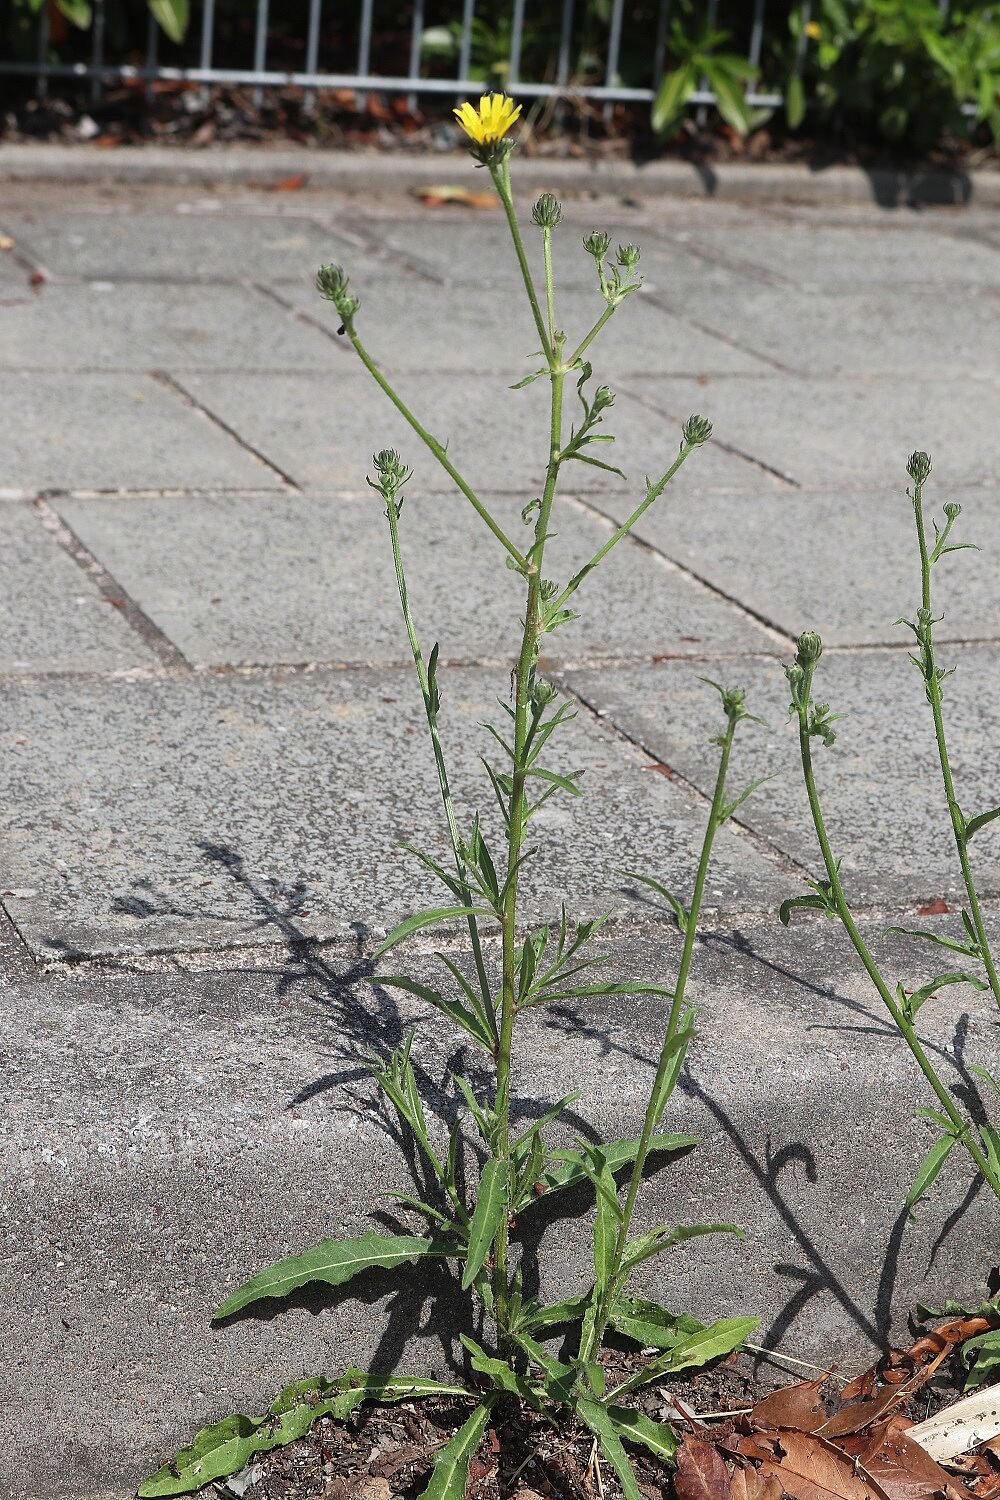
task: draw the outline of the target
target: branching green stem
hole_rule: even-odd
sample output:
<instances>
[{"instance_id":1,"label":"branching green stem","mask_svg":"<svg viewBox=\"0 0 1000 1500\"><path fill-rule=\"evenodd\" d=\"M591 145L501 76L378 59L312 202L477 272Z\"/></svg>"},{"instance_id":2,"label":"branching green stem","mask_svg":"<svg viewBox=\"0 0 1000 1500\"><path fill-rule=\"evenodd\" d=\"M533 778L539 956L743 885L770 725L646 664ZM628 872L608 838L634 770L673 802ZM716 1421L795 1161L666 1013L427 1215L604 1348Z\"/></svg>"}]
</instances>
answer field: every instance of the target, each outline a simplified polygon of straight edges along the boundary
<instances>
[{"instance_id":1,"label":"branching green stem","mask_svg":"<svg viewBox=\"0 0 1000 1500\"><path fill-rule=\"evenodd\" d=\"M427 671L409 604L399 538L398 514L394 498L387 499L387 510L395 572L402 612L425 707L425 711L462 900L469 909L475 905L461 848L461 841L439 729L435 693ZM487 977L476 916L470 915L467 920L476 970L483 1002L484 1018L491 1027L496 1045L499 1040L489 981Z\"/></svg>"},{"instance_id":2,"label":"branching green stem","mask_svg":"<svg viewBox=\"0 0 1000 1500\"><path fill-rule=\"evenodd\" d=\"M814 775L808 717L808 702L811 690L812 668L806 668L806 677L798 696L799 744L803 774L813 822L837 914L871 980L920 1069L952 1125L955 1136L965 1147L977 1168L993 1192L1000 1198L1000 1180L977 1141L972 1123L964 1119L948 1089L938 1074L922 1045L911 1022L906 1017L881 973L857 926L843 890L837 862L831 848Z\"/></svg>"},{"instance_id":3,"label":"branching green stem","mask_svg":"<svg viewBox=\"0 0 1000 1500\"><path fill-rule=\"evenodd\" d=\"M494 535L522 571L529 571L530 565L526 559L451 462L442 444L427 431L409 409L376 364L352 326L346 327L353 346L366 367L396 408L421 439L472 505Z\"/></svg>"},{"instance_id":4,"label":"branching green stem","mask_svg":"<svg viewBox=\"0 0 1000 1500\"><path fill-rule=\"evenodd\" d=\"M646 1112L618 1229L611 1271L593 1319L585 1328L579 1355L580 1364L585 1364L595 1357L600 1349L621 1286L622 1268L651 1141L662 1114L665 1083L676 1054L675 1041L684 1012L686 989L692 962L699 918L715 837L726 816L726 783L735 730L741 716L739 712L728 711L725 731L720 738L720 756L713 797L704 835L688 917L673 999L657 1069Z\"/></svg>"},{"instance_id":5,"label":"branching green stem","mask_svg":"<svg viewBox=\"0 0 1000 1500\"><path fill-rule=\"evenodd\" d=\"M542 351L551 367L554 357L554 345L548 334L526 255L518 223L512 194L509 158L508 154L499 165L491 165L489 169L495 187L504 209L529 302L541 343ZM546 267L547 282L551 285L551 267L550 257ZM548 299L551 308L551 292Z\"/></svg>"},{"instance_id":6,"label":"branching green stem","mask_svg":"<svg viewBox=\"0 0 1000 1500\"><path fill-rule=\"evenodd\" d=\"M919 547L922 585L922 608L925 613L922 642L924 659L922 665L927 698L931 708L940 767L969 906L969 910L982 960L995 1001L1000 1007L1000 981L988 939L968 853L969 840L965 821L956 794L947 743L943 714L941 679L938 672L933 636L931 571L933 565L928 546L922 499L922 483L915 480L912 498Z\"/></svg>"},{"instance_id":7,"label":"branching green stem","mask_svg":"<svg viewBox=\"0 0 1000 1500\"><path fill-rule=\"evenodd\" d=\"M612 301L606 308L588 333L571 356L568 362L568 366L571 370L580 359L603 328L620 304L620 301Z\"/></svg>"}]
</instances>

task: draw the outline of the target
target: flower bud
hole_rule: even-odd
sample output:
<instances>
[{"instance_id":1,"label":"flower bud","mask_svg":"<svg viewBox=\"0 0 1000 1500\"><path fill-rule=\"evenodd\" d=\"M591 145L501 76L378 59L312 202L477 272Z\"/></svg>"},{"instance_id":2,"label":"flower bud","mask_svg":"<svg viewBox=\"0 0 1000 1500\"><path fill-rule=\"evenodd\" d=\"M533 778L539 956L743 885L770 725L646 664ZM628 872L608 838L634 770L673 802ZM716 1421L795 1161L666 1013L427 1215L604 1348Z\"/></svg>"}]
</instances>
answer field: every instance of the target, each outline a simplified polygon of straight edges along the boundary
<instances>
[{"instance_id":1,"label":"flower bud","mask_svg":"<svg viewBox=\"0 0 1000 1500\"><path fill-rule=\"evenodd\" d=\"M630 271L640 259L640 251L639 247L633 244L628 244L623 246L619 245L617 258L619 264Z\"/></svg>"},{"instance_id":2,"label":"flower bud","mask_svg":"<svg viewBox=\"0 0 1000 1500\"><path fill-rule=\"evenodd\" d=\"M591 411L595 415L613 405L615 401L615 393L608 385L601 385L596 390L593 397Z\"/></svg>"},{"instance_id":3,"label":"flower bud","mask_svg":"<svg viewBox=\"0 0 1000 1500\"><path fill-rule=\"evenodd\" d=\"M531 691L531 698L534 705L540 708L547 706L557 695L557 688L549 682L536 679L533 683Z\"/></svg>"},{"instance_id":4,"label":"flower bud","mask_svg":"<svg viewBox=\"0 0 1000 1500\"><path fill-rule=\"evenodd\" d=\"M323 265L317 273L316 286L322 296L333 303L345 324L349 324L360 305L359 299L348 291L349 279L343 268L337 265Z\"/></svg>"},{"instance_id":5,"label":"flower bud","mask_svg":"<svg viewBox=\"0 0 1000 1500\"><path fill-rule=\"evenodd\" d=\"M914 482L919 484L925 482L931 471L931 460L927 452L917 451L910 455L907 465L907 471L910 477Z\"/></svg>"},{"instance_id":6,"label":"flower bud","mask_svg":"<svg viewBox=\"0 0 1000 1500\"><path fill-rule=\"evenodd\" d=\"M821 656L823 648L821 637L815 631L806 631L799 635L797 642L796 664L804 669L814 666Z\"/></svg>"},{"instance_id":7,"label":"flower bud","mask_svg":"<svg viewBox=\"0 0 1000 1500\"><path fill-rule=\"evenodd\" d=\"M532 209L532 220L540 229L554 229L560 222L562 215L562 206L552 193L543 193L536 201Z\"/></svg>"},{"instance_id":8,"label":"flower bud","mask_svg":"<svg viewBox=\"0 0 1000 1500\"><path fill-rule=\"evenodd\" d=\"M944 514L947 520L951 522L955 521L961 513L962 508L960 504L956 502L946 502L943 508Z\"/></svg>"},{"instance_id":9,"label":"flower bud","mask_svg":"<svg viewBox=\"0 0 1000 1500\"><path fill-rule=\"evenodd\" d=\"M610 242L608 234L602 231L595 230L583 239L584 249L599 263L603 260L607 253Z\"/></svg>"},{"instance_id":10,"label":"flower bud","mask_svg":"<svg viewBox=\"0 0 1000 1500\"><path fill-rule=\"evenodd\" d=\"M373 455L373 466L380 482L388 488L397 489L408 480L410 474L397 451L392 449L384 449Z\"/></svg>"},{"instance_id":11,"label":"flower bud","mask_svg":"<svg viewBox=\"0 0 1000 1500\"><path fill-rule=\"evenodd\" d=\"M709 420L697 415L691 415L684 424L683 435L685 444L689 446L700 446L709 440L713 430L713 424Z\"/></svg>"},{"instance_id":12,"label":"flower bud","mask_svg":"<svg viewBox=\"0 0 1000 1500\"><path fill-rule=\"evenodd\" d=\"M540 594L543 601L547 601L556 595L558 589L558 585L554 580L542 579L540 582Z\"/></svg>"}]
</instances>

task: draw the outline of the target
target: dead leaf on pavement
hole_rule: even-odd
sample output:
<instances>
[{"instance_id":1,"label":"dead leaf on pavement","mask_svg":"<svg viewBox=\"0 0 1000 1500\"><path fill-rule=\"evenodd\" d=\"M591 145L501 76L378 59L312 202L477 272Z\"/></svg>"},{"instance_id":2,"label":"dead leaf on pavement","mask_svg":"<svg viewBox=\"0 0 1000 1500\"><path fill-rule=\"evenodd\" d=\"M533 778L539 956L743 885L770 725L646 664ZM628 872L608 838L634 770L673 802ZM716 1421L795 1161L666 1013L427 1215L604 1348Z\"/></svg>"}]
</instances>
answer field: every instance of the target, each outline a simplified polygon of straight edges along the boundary
<instances>
[{"instance_id":1,"label":"dead leaf on pavement","mask_svg":"<svg viewBox=\"0 0 1000 1500\"><path fill-rule=\"evenodd\" d=\"M781 1484L784 1491L799 1500L871 1500L880 1493L856 1470L854 1460L832 1443L814 1434L787 1429L779 1433L779 1456L761 1463L761 1471L764 1475L773 1474Z\"/></svg>"},{"instance_id":2,"label":"dead leaf on pavement","mask_svg":"<svg viewBox=\"0 0 1000 1500\"><path fill-rule=\"evenodd\" d=\"M938 898L921 905L916 908L916 915L921 916L941 915L949 913L951 909L946 901L942 898Z\"/></svg>"},{"instance_id":3,"label":"dead leaf on pavement","mask_svg":"<svg viewBox=\"0 0 1000 1500\"><path fill-rule=\"evenodd\" d=\"M450 204L479 209L496 209L499 205L499 201L493 193L473 190L463 186L445 184L419 187L412 190L415 196L425 205L433 207Z\"/></svg>"},{"instance_id":4,"label":"dead leaf on pavement","mask_svg":"<svg viewBox=\"0 0 1000 1500\"><path fill-rule=\"evenodd\" d=\"M699 1437L686 1436L678 1450L674 1489L677 1500L732 1500L733 1488L726 1465L715 1446Z\"/></svg>"},{"instance_id":5,"label":"dead leaf on pavement","mask_svg":"<svg viewBox=\"0 0 1000 1500\"><path fill-rule=\"evenodd\" d=\"M765 1427L780 1428L792 1428L812 1433L827 1422L827 1413L818 1393L828 1378L825 1374L817 1379L798 1382L777 1390L765 1397L754 1408L750 1418L754 1423Z\"/></svg>"},{"instance_id":6,"label":"dead leaf on pavement","mask_svg":"<svg viewBox=\"0 0 1000 1500\"><path fill-rule=\"evenodd\" d=\"M300 190L307 184L308 176L304 173L298 173L280 180L270 185L270 190L277 192L292 192Z\"/></svg>"}]
</instances>

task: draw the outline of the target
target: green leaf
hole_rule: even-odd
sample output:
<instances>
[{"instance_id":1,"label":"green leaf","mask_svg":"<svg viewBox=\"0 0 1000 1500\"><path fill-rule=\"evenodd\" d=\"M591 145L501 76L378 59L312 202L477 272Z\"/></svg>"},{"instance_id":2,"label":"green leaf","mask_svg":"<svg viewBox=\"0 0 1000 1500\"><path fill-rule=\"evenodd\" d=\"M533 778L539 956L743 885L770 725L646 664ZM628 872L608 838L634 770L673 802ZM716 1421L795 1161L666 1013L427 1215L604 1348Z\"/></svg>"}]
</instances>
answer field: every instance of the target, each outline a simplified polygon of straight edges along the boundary
<instances>
[{"instance_id":1,"label":"green leaf","mask_svg":"<svg viewBox=\"0 0 1000 1500\"><path fill-rule=\"evenodd\" d=\"M979 990L985 990L990 986L979 977L963 971L948 971L940 974L911 994L903 996L903 1007L908 1019L913 1020L922 1005L942 987L964 981Z\"/></svg>"},{"instance_id":2,"label":"green leaf","mask_svg":"<svg viewBox=\"0 0 1000 1500\"><path fill-rule=\"evenodd\" d=\"M599 1402L580 1397L575 1404L576 1413L597 1438L602 1453L617 1475L626 1500L643 1500L631 1463L623 1448L614 1423L606 1407Z\"/></svg>"},{"instance_id":3,"label":"green leaf","mask_svg":"<svg viewBox=\"0 0 1000 1500\"><path fill-rule=\"evenodd\" d=\"M88 0L58 0L58 7L61 14L73 25L81 29L88 29L92 22L92 7Z\"/></svg>"},{"instance_id":4,"label":"green leaf","mask_svg":"<svg viewBox=\"0 0 1000 1500\"><path fill-rule=\"evenodd\" d=\"M693 63L687 62L665 76L652 106L651 117L652 128L658 134L666 134L679 119L689 96L695 91L698 81L698 75Z\"/></svg>"},{"instance_id":5,"label":"green leaf","mask_svg":"<svg viewBox=\"0 0 1000 1500\"><path fill-rule=\"evenodd\" d=\"M805 92L801 76L793 72L788 81L785 92L785 107L787 123L790 129L795 130L801 125L805 116L806 106Z\"/></svg>"},{"instance_id":6,"label":"green leaf","mask_svg":"<svg viewBox=\"0 0 1000 1500\"><path fill-rule=\"evenodd\" d=\"M582 771L575 772L568 775L562 775L547 769L533 767L527 770L526 775L542 779L575 796L581 795L581 790L572 777L583 775Z\"/></svg>"},{"instance_id":7,"label":"green leaf","mask_svg":"<svg viewBox=\"0 0 1000 1500\"><path fill-rule=\"evenodd\" d=\"M463 1333L459 1337L471 1356L470 1362L473 1370L488 1377L499 1392L516 1395L535 1409L543 1409L544 1403L536 1388L528 1379L517 1372L506 1360L489 1355L470 1337Z\"/></svg>"},{"instance_id":8,"label":"green leaf","mask_svg":"<svg viewBox=\"0 0 1000 1500\"><path fill-rule=\"evenodd\" d=\"M456 917L485 916L493 915L488 909L459 905L454 905L422 911L411 916L398 925L376 949L371 957L377 959L411 934L424 928Z\"/></svg>"},{"instance_id":9,"label":"green leaf","mask_svg":"<svg viewBox=\"0 0 1000 1500\"><path fill-rule=\"evenodd\" d=\"M981 956L977 947L960 941L947 935L921 929L913 929L896 926L887 927L886 932L917 937L968 957L977 958Z\"/></svg>"},{"instance_id":10,"label":"green leaf","mask_svg":"<svg viewBox=\"0 0 1000 1500\"><path fill-rule=\"evenodd\" d=\"M374 1268L391 1269L419 1257L464 1258L464 1248L451 1243L415 1236L383 1236L371 1230L359 1237L336 1241L328 1238L308 1251L273 1264L230 1294L215 1312L213 1321L226 1318L253 1302L266 1298L280 1298L309 1283L319 1282L334 1286L342 1285L361 1272Z\"/></svg>"},{"instance_id":11,"label":"green leaf","mask_svg":"<svg viewBox=\"0 0 1000 1500\"><path fill-rule=\"evenodd\" d=\"M928 1190L940 1172L947 1158L957 1141L956 1135L943 1135L931 1146L923 1158L905 1200L905 1208L912 1209Z\"/></svg>"},{"instance_id":12,"label":"green leaf","mask_svg":"<svg viewBox=\"0 0 1000 1500\"><path fill-rule=\"evenodd\" d=\"M651 1361L612 1392L612 1396L622 1396L643 1385L680 1370L702 1366L739 1348L759 1323L759 1318L741 1317L721 1320L677 1342L661 1356Z\"/></svg>"},{"instance_id":13,"label":"green leaf","mask_svg":"<svg viewBox=\"0 0 1000 1500\"><path fill-rule=\"evenodd\" d=\"M703 1331L705 1325L688 1314L676 1315L648 1300L620 1296L612 1309L611 1322L615 1330L644 1347L668 1349L689 1335Z\"/></svg>"},{"instance_id":14,"label":"green leaf","mask_svg":"<svg viewBox=\"0 0 1000 1500\"><path fill-rule=\"evenodd\" d=\"M470 1287L484 1264L499 1226L508 1212L508 1190L510 1178L509 1162L489 1158L483 1167L475 1209L470 1226L467 1260L462 1282L463 1290Z\"/></svg>"},{"instance_id":15,"label":"green leaf","mask_svg":"<svg viewBox=\"0 0 1000 1500\"><path fill-rule=\"evenodd\" d=\"M1000 807L995 808L969 819L965 825L966 842L980 829L1000 816Z\"/></svg>"},{"instance_id":16,"label":"green leaf","mask_svg":"<svg viewBox=\"0 0 1000 1500\"><path fill-rule=\"evenodd\" d=\"M602 1152L595 1148L591 1154L596 1180L596 1214L593 1227L593 1253L595 1272L595 1288L598 1295L602 1295L608 1284L614 1265L618 1233L622 1220L622 1216L615 1183L611 1170Z\"/></svg>"},{"instance_id":17,"label":"green leaf","mask_svg":"<svg viewBox=\"0 0 1000 1500\"><path fill-rule=\"evenodd\" d=\"M714 1233L730 1233L742 1238L745 1232L736 1225L726 1222L719 1222L675 1227L665 1226L633 1239L626 1247L622 1269L630 1269L639 1263L690 1239Z\"/></svg>"},{"instance_id":18,"label":"green leaf","mask_svg":"<svg viewBox=\"0 0 1000 1500\"><path fill-rule=\"evenodd\" d=\"M759 777L754 780L732 801L723 808L720 814L720 824L728 820L762 785L775 778L773 774Z\"/></svg>"},{"instance_id":19,"label":"green leaf","mask_svg":"<svg viewBox=\"0 0 1000 1500\"><path fill-rule=\"evenodd\" d=\"M689 913L683 902L667 888L653 878L631 870L621 870L620 873L627 878L635 880L653 890L665 900L674 913L679 931L685 935L690 920Z\"/></svg>"},{"instance_id":20,"label":"green leaf","mask_svg":"<svg viewBox=\"0 0 1000 1500\"><path fill-rule=\"evenodd\" d=\"M546 1328L576 1323L582 1319L590 1300L590 1293L561 1300L562 1301L533 1309L524 1316L523 1322L525 1327L536 1331Z\"/></svg>"},{"instance_id":21,"label":"green leaf","mask_svg":"<svg viewBox=\"0 0 1000 1500\"><path fill-rule=\"evenodd\" d=\"M189 22L189 11L188 0L149 0L149 9L162 29L172 42L178 43L183 40Z\"/></svg>"},{"instance_id":22,"label":"green leaf","mask_svg":"<svg viewBox=\"0 0 1000 1500\"><path fill-rule=\"evenodd\" d=\"M669 1423L654 1421L638 1410L612 1405L607 1408L609 1418L620 1436L634 1445L644 1447L655 1456L669 1463L673 1461L678 1445L677 1433Z\"/></svg>"},{"instance_id":23,"label":"green leaf","mask_svg":"<svg viewBox=\"0 0 1000 1500\"><path fill-rule=\"evenodd\" d=\"M990 1124L984 1123L977 1126L983 1142L989 1164L995 1173L1000 1173L1000 1133Z\"/></svg>"},{"instance_id":24,"label":"green leaf","mask_svg":"<svg viewBox=\"0 0 1000 1500\"><path fill-rule=\"evenodd\" d=\"M781 903L778 914L780 922L784 925L789 925L793 909L817 909L829 913L829 904L823 897L813 894L787 899Z\"/></svg>"},{"instance_id":25,"label":"green leaf","mask_svg":"<svg viewBox=\"0 0 1000 1500\"><path fill-rule=\"evenodd\" d=\"M589 1177L578 1151L566 1150L554 1152L552 1160L558 1163L546 1172L540 1181L545 1192L557 1191L575 1185ZM616 1171L634 1160L639 1144L638 1140L620 1140L606 1145L602 1148L605 1159L611 1171ZM650 1141L650 1152L674 1152L697 1144L697 1137L674 1134L655 1134Z\"/></svg>"},{"instance_id":26,"label":"green leaf","mask_svg":"<svg viewBox=\"0 0 1000 1500\"><path fill-rule=\"evenodd\" d=\"M966 1389L973 1390L980 1386L1000 1368L1000 1329L993 1329L965 1341L961 1347L961 1358L970 1372L966 1383Z\"/></svg>"},{"instance_id":27,"label":"green leaf","mask_svg":"<svg viewBox=\"0 0 1000 1500\"><path fill-rule=\"evenodd\" d=\"M441 1451L434 1464L429 1482L422 1494L424 1500L463 1500L468 1480L469 1464L488 1426L494 1398L489 1396L484 1399Z\"/></svg>"},{"instance_id":28,"label":"green leaf","mask_svg":"<svg viewBox=\"0 0 1000 1500\"><path fill-rule=\"evenodd\" d=\"M468 1033L491 1055L493 1050L493 1037L481 1018L456 998L445 996L435 989L405 976L386 976L378 975L377 984L401 989L426 1001L454 1021Z\"/></svg>"}]
</instances>

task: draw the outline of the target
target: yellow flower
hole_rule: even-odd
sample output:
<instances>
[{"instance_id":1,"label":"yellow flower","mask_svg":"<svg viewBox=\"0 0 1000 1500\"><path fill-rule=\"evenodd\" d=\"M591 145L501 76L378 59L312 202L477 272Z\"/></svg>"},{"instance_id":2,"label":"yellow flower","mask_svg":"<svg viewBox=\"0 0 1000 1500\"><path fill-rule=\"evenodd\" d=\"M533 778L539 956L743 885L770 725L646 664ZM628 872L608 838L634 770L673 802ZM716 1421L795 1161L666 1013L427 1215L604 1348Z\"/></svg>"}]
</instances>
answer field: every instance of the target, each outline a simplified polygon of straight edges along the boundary
<instances>
[{"instance_id":1,"label":"yellow flower","mask_svg":"<svg viewBox=\"0 0 1000 1500\"><path fill-rule=\"evenodd\" d=\"M488 146L500 141L521 113L521 106L505 95L492 93L480 97L478 110L467 100L453 112L464 131L480 146Z\"/></svg>"},{"instance_id":2,"label":"yellow flower","mask_svg":"<svg viewBox=\"0 0 1000 1500\"><path fill-rule=\"evenodd\" d=\"M819 39L822 34L820 23L813 21L809 21L803 28L805 35L813 39Z\"/></svg>"}]
</instances>

